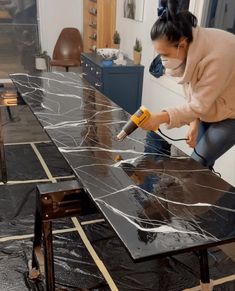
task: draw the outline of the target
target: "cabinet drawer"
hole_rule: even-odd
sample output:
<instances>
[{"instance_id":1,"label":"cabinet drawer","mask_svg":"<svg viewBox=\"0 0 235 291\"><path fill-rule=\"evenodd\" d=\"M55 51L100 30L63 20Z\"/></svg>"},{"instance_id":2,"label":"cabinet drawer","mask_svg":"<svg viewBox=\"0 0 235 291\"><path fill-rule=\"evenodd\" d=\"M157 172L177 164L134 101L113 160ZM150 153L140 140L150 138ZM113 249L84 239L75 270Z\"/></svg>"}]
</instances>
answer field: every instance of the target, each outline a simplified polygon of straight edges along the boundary
<instances>
[{"instance_id":1,"label":"cabinet drawer","mask_svg":"<svg viewBox=\"0 0 235 291\"><path fill-rule=\"evenodd\" d=\"M103 82L99 80L95 79L94 80L94 81L92 85L98 90L101 92L103 92Z\"/></svg>"},{"instance_id":2,"label":"cabinet drawer","mask_svg":"<svg viewBox=\"0 0 235 291\"><path fill-rule=\"evenodd\" d=\"M88 80L94 79L93 81L94 85L97 81L97 83L101 83L102 79L102 69L98 66L83 56L81 56L81 63L83 71L83 75L87 77L86 79L90 79Z\"/></svg>"},{"instance_id":3,"label":"cabinet drawer","mask_svg":"<svg viewBox=\"0 0 235 291\"><path fill-rule=\"evenodd\" d=\"M103 84L102 80L97 80L94 76L88 75L88 76L87 80L89 81L91 85L95 87L95 88L101 92L103 92Z\"/></svg>"},{"instance_id":4,"label":"cabinet drawer","mask_svg":"<svg viewBox=\"0 0 235 291\"><path fill-rule=\"evenodd\" d=\"M95 76L90 73L84 73L83 76L88 82L98 90L103 93L103 84L102 80L99 80L94 77Z\"/></svg>"},{"instance_id":5,"label":"cabinet drawer","mask_svg":"<svg viewBox=\"0 0 235 291\"><path fill-rule=\"evenodd\" d=\"M95 64L91 62L89 62L89 72L97 81L101 81L102 79L102 69L98 66Z\"/></svg>"},{"instance_id":6,"label":"cabinet drawer","mask_svg":"<svg viewBox=\"0 0 235 291\"><path fill-rule=\"evenodd\" d=\"M83 76L87 76L90 72L89 71L89 63L85 60L81 60L81 64L83 73Z\"/></svg>"},{"instance_id":7,"label":"cabinet drawer","mask_svg":"<svg viewBox=\"0 0 235 291\"><path fill-rule=\"evenodd\" d=\"M102 80L102 69L100 67L96 66L94 73L96 79L100 81Z\"/></svg>"}]
</instances>

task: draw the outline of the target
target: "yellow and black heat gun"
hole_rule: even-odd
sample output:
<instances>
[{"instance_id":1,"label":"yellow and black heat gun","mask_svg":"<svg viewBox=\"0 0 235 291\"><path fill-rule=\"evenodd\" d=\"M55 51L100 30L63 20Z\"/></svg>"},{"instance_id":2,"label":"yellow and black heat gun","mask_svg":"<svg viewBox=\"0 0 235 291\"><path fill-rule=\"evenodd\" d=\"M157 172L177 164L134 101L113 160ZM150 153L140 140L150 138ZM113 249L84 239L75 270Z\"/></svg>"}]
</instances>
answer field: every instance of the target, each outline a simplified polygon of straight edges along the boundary
<instances>
[{"instance_id":1,"label":"yellow and black heat gun","mask_svg":"<svg viewBox=\"0 0 235 291\"><path fill-rule=\"evenodd\" d=\"M129 121L126 124L121 131L117 136L117 140L119 141L123 141L124 140L126 136L130 135L132 133L148 119L151 115L147 108L143 106L141 106L131 117ZM158 129L157 127L156 130Z\"/></svg>"}]
</instances>

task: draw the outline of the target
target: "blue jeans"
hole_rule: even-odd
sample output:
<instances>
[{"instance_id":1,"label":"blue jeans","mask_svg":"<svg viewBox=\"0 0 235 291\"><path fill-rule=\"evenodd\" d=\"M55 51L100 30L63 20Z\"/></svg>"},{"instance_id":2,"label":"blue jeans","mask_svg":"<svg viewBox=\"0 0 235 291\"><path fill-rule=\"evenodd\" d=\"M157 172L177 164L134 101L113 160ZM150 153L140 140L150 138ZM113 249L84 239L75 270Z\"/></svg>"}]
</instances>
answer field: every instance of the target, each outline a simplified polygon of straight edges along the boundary
<instances>
[{"instance_id":1,"label":"blue jeans","mask_svg":"<svg viewBox=\"0 0 235 291\"><path fill-rule=\"evenodd\" d=\"M215 161L231 148L235 145L235 119L228 119L218 122L212 123L200 122L198 138L197 137L196 151L199 155L194 152L191 157L205 166L210 168L214 166Z\"/></svg>"}]
</instances>

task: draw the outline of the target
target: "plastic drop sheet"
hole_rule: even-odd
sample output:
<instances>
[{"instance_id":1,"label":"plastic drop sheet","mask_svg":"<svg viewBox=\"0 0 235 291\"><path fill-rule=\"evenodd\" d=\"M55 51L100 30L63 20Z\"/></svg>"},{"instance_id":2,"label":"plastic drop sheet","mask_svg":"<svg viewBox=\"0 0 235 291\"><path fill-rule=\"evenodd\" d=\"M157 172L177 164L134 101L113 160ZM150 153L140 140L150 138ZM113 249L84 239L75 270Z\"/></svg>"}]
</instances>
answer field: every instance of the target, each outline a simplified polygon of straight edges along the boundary
<instances>
[{"instance_id":1,"label":"plastic drop sheet","mask_svg":"<svg viewBox=\"0 0 235 291\"><path fill-rule=\"evenodd\" d=\"M147 262L135 264L131 259L110 227L105 223L97 223L84 226L84 229L87 235L98 255L103 262L117 286L119 290L128 291L136 290L143 291L156 291L154 290L175 291L182 290L187 287L192 287L198 285L199 272L198 267L198 259L196 254L190 253L177 256L154 260ZM72 231L65 234L56 234L54 237L54 248L56 279L57 285L68 290L78 290L78 287L88 288L99 286L92 290L109 290L102 275L98 269L76 231ZM35 208L35 184L26 185L0 186L1 212L1 238L7 239L7 237L20 233L21 235L33 233L33 215ZM0 281L3 282L0 287L0 291L21 290L45 290L41 281L34 283L26 279L30 263L32 248L32 238L19 240L11 240L0 243ZM218 249L213 249L209 257L211 274L214 279L233 274L235 270L235 264ZM70 219L58 220L54 225L54 229L61 229L74 227ZM231 283L217 288L214 290L234 290L235 285ZM101 216L82 217L82 221L90 221Z\"/></svg>"},{"instance_id":2,"label":"plastic drop sheet","mask_svg":"<svg viewBox=\"0 0 235 291\"><path fill-rule=\"evenodd\" d=\"M196 253L189 253L176 256L153 260L137 264L133 262L125 249L108 224L104 222L86 225L83 227L87 236L99 257L103 262L114 281L120 291L180 291L186 288L197 286L199 282L199 265ZM36 189L36 183L5 186L0 186L0 291L25 291L30 290L37 291L46 290L42 281L33 282L28 279L27 275L31 261L32 245L32 237L16 240L15 236L33 235ZM72 223L71 219L60 219L53 223L53 230L68 229L68 233L54 235L54 256L56 279L57 286L69 290L80 290L77 288L91 288L96 291L105 291L110 290L103 277L80 238ZM20 179L45 178L39 163L34 164L34 174L27 166L22 170L22 165L35 159L30 148L26 147L20 151L15 147L7 154L10 165L10 176L19 181ZM219 249L215 248L210 250L209 261L212 280L235 274L235 263ZM67 175L68 171L62 163L54 164L52 155L54 151L51 148L47 149L48 145L39 148L44 158L49 164L54 176ZM235 291L235 281L214 287L214 291ZM77 217L81 221L88 221L101 218L100 214L84 217ZM19 155L25 160L19 165L15 164L15 155L19 156L16 162L20 164ZM18 154L23 151L24 155Z\"/></svg>"}]
</instances>

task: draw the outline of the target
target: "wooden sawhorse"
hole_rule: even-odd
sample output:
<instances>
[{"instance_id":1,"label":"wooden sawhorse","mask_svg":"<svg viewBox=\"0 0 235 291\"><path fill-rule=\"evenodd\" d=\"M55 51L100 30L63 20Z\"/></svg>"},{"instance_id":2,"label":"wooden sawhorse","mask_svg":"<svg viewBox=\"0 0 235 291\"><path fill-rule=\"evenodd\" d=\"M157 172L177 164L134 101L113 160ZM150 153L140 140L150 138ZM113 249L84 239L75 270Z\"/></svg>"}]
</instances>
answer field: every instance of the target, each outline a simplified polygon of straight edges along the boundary
<instances>
[{"instance_id":1,"label":"wooden sawhorse","mask_svg":"<svg viewBox=\"0 0 235 291\"><path fill-rule=\"evenodd\" d=\"M45 278L47 291L55 291L55 278L54 269L53 246L52 225L52 221L56 219L75 216L76 215L85 215L95 213L97 213L97 210L80 184L77 180L73 180L56 183L52 183L42 184L37 186L37 201L35 221L34 237L33 248L32 269L29 273L29 279L36 279L41 275ZM82 291L89 290L87 289L77 289ZM43 245L44 250L42 250L42 241Z\"/></svg>"}]
</instances>

